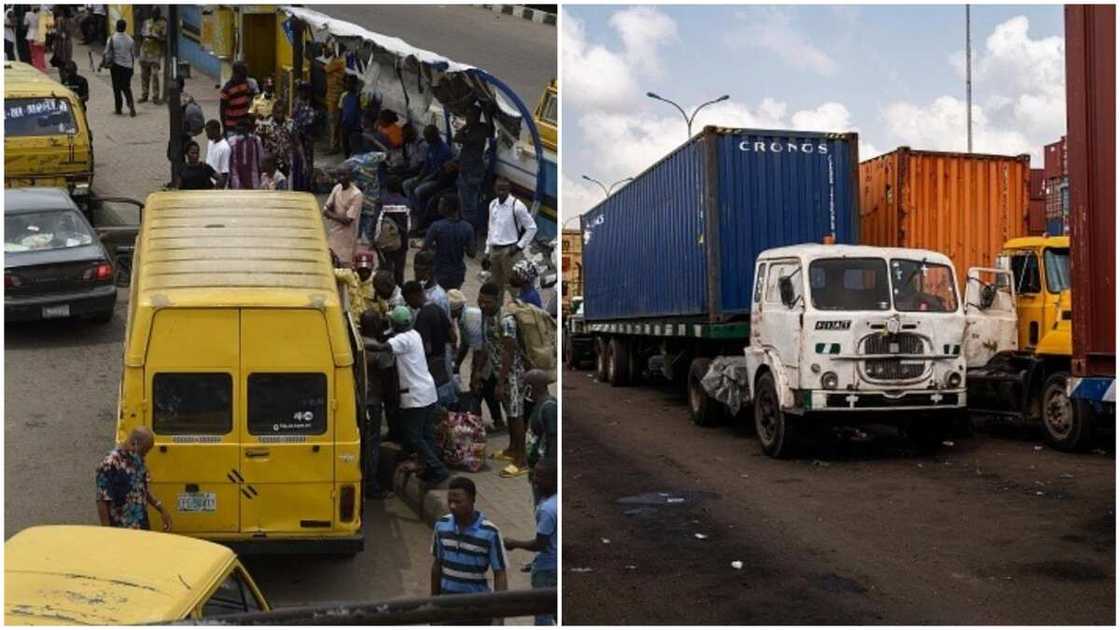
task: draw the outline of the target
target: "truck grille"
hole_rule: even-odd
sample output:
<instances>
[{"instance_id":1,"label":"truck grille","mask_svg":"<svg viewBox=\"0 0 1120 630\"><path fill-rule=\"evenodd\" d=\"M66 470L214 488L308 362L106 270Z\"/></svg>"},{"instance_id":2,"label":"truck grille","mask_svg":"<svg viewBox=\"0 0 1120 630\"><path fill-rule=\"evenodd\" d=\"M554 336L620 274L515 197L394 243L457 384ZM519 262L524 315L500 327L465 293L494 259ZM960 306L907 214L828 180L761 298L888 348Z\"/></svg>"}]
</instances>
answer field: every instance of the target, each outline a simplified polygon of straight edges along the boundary
<instances>
[{"instance_id":1,"label":"truck grille","mask_svg":"<svg viewBox=\"0 0 1120 630\"><path fill-rule=\"evenodd\" d=\"M864 338L862 345L862 354L925 354L924 342L920 336L910 333L880 335L874 334ZM864 370L868 378L876 380L906 380L918 378L922 375L926 367L924 362L910 360L905 362L899 359L873 359L864 362Z\"/></svg>"}]
</instances>

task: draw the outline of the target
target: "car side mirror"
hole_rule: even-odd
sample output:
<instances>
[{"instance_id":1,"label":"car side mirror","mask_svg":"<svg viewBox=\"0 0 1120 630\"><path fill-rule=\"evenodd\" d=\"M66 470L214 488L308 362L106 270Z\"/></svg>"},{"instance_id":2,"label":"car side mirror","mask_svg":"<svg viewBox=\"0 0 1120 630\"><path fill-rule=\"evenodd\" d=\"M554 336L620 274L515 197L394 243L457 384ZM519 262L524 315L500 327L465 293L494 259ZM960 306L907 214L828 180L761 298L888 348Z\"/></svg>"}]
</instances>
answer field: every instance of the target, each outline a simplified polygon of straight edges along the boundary
<instances>
[{"instance_id":1,"label":"car side mirror","mask_svg":"<svg viewBox=\"0 0 1120 630\"><path fill-rule=\"evenodd\" d=\"M784 305L790 308L794 306L796 299L792 280L788 277L783 277L779 279L779 288L781 300Z\"/></svg>"}]
</instances>

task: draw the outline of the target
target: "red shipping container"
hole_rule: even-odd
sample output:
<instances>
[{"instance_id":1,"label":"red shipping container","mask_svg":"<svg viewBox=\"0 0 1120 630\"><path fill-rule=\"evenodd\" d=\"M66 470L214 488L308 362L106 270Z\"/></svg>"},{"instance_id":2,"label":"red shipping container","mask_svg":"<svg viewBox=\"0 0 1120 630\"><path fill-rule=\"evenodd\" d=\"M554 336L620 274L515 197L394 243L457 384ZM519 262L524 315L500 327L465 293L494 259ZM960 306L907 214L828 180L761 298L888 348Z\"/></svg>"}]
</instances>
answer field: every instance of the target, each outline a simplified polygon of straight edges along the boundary
<instances>
[{"instance_id":1,"label":"red shipping container","mask_svg":"<svg viewBox=\"0 0 1120 630\"><path fill-rule=\"evenodd\" d=\"M1115 377L1116 322L1115 242L1116 76L1116 14L1114 5L1067 5L1064 10L1066 43L1067 128L1069 137L1072 309L1073 376Z\"/></svg>"},{"instance_id":2,"label":"red shipping container","mask_svg":"<svg viewBox=\"0 0 1120 630\"><path fill-rule=\"evenodd\" d=\"M1031 169L1029 189L1030 193L1027 221L1027 234L1034 236L1042 235L1046 231L1045 196L1043 169Z\"/></svg>"},{"instance_id":3,"label":"red shipping container","mask_svg":"<svg viewBox=\"0 0 1120 630\"><path fill-rule=\"evenodd\" d=\"M1044 146L1044 179L1048 180L1068 175L1068 152L1067 137L1063 135L1062 139L1054 143Z\"/></svg>"}]
</instances>

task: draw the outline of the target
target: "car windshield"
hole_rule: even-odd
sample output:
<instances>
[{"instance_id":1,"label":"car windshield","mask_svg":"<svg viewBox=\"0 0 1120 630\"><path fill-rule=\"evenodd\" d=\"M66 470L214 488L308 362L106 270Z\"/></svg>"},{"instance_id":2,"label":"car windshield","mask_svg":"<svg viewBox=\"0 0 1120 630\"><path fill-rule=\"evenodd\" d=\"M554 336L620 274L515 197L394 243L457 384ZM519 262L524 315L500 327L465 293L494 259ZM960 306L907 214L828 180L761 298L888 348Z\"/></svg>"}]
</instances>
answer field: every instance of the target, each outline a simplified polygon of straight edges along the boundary
<instances>
[{"instance_id":1,"label":"car windshield","mask_svg":"<svg viewBox=\"0 0 1120 630\"><path fill-rule=\"evenodd\" d=\"M899 311L908 312L955 312L958 306L955 283L951 268L947 265L932 263L925 260L899 259L891 259L891 269L895 308Z\"/></svg>"},{"instance_id":2,"label":"car windshield","mask_svg":"<svg viewBox=\"0 0 1120 630\"><path fill-rule=\"evenodd\" d=\"M809 267L810 290L813 307L819 310L868 311L888 310L890 306L890 293L885 260L876 258L837 258L814 260Z\"/></svg>"},{"instance_id":3,"label":"car windshield","mask_svg":"<svg viewBox=\"0 0 1120 630\"><path fill-rule=\"evenodd\" d=\"M93 243L96 237L77 211L69 209L28 213L10 214L5 217L5 231L4 236L6 253L62 249L85 246Z\"/></svg>"},{"instance_id":4,"label":"car windshield","mask_svg":"<svg viewBox=\"0 0 1120 630\"><path fill-rule=\"evenodd\" d=\"M1069 249L1064 249L1047 248L1044 254L1044 262L1048 289L1052 293L1058 293L1071 288L1070 264Z\"/></svg>"},{"instance_id":5,"label":"car windshield","mask_svg":"<svg viewBox=\"0 0 1120 630\"><path fill-rule=\"evenodd\" d=\"M77 126L69 101L59 98L18 98L16 99L5 99L5 135L9 137L63 135L77 133Z\"/></svg>"}]
</instances>

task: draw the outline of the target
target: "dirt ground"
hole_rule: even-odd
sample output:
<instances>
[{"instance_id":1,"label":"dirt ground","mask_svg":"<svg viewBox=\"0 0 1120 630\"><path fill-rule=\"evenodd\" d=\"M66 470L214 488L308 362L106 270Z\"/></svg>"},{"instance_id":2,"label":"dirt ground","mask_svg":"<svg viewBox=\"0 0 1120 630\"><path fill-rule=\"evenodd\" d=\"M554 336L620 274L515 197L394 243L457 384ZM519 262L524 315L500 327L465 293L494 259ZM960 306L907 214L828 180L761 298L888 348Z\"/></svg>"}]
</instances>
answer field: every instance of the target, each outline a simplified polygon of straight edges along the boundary
<instances>
[{"instance_id":1,"label":"dirt ground","mask_svg":"<svg viewBox=\"0 0 1120 630\"><path fill-rule=\"evenodd\" d=\"M1115 450L1069 455L1044 447L1039 439L1017 432L979 432L972 438L955 438L932 457L917 455L905 439L884 429L863 442L835 437L811 449L802 459L781 461L762 456L755 437L741 427L699 428L689 424L685 402L666 386L616 389L594 381L588 372L565 371L563 385L563 620L573 624L1115 624Z\"/></svg>"}]
</instances>

